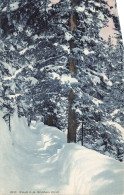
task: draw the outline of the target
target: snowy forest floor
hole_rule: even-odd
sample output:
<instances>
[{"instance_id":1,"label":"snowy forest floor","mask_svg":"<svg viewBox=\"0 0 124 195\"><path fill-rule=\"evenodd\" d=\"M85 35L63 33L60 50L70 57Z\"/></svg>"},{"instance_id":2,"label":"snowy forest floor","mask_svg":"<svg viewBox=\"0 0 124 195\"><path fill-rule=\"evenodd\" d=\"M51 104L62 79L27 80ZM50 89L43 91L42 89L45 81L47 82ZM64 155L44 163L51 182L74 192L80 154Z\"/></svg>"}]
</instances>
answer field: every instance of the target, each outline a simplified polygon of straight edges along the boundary
<instances>
[{"instance_id":1,"label":"snowy forest floor","mask_svg":"<svg viewBox=\"0 0 124 195\"><path fill-rule=\"evenodd\" d=\"M33 194L37 195L46 194L62 194L67 195L71 194L78 195L78 194L85 195L115 195L124 194L123 183L123 163L115 160L111 158L94 151L78 145L74 144L67 144L66 134L53 127L46 126L42 123L33 121L30 127L27 126L27 122L25 118L18 119L15 115L11 122L12 132L9 132L7 126L1 116L0 119L0 139L1 137L0 146L0 195L21 194Z\"/></svg>"}]
</instances>

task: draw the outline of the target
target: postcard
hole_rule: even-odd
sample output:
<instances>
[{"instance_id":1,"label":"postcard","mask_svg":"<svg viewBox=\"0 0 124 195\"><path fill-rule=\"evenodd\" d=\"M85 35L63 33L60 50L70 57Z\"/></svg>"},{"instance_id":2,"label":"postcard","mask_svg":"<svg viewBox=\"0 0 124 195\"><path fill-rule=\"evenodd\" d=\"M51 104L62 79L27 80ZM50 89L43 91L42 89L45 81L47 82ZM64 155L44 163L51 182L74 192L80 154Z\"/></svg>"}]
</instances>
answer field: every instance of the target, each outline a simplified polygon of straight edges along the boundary
<instances>
[{"instance_id":1,"label":"postcard","mask_svg":"<svg viewBox=\"0 0 124 195\"><path fill-rule=\"evenodd\" d=\"M123 43L116 3L115 0L2 0L0 3L0 89L0 195L44 195L48 194L55 195L124 195L124 165L123 161L124 149L124 96L123 53Z\"/></svg>"}]
</instances>

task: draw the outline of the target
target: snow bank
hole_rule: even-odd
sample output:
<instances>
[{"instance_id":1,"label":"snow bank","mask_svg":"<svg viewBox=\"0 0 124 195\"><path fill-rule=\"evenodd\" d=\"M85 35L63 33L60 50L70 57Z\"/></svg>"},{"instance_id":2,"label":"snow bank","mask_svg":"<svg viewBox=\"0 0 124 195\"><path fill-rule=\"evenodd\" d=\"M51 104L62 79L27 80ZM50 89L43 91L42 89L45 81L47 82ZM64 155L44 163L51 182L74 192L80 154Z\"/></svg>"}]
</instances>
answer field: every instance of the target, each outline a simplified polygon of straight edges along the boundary
<instances>
[{"instance_id":1,"label":"snow bank","mask_svg":"<svg viewBox=\"0 0 124 195\"><path fill-rule=\"evenodd\" d=\"M43 123L32 121L30 128L27 126L27 122L25 118L17 119L19 118L15 115L11 121L12 132L10 133L7 126L1 116L0 119L0 126L1 124L0 133L1 138L0 147L0 195L9 195L11 191L16 191L16 194L20 194L19 191L24 194L28 194L25 192L35 192L35 195L40 194L52 193L53 194L68 194L79 195L77 194L86 195L117 195L124 193L123 188L123 163L116 161L109 157L100 154L94 151L85 148L75 144L66 144L66 134L58 130L57 128L45 126Z\"/></svg>"},{"instance_id":2,"label":"snow bank","mask_svg":"<svg viewBox=\"0 0 124 195\"><path fill-rule=\"evenodd\" d=\"M66 169L64 173L66 175L67 171L70 167L69 175L68 173L68 179L69 183L66 189L67 194L95 195L106 195L123 194L123 179L122 164L117 162L112 159L102 155L94 151L84 148L79 147L81 146L76 146L73 144L71 144L65 147L66 156L71 157L67 159L67 157L65 158L66 160L64 163L64 169ZM67 165L68 161L71 164ZM70 161L69 161L70 158L72 160Z\"/></svg>"},{"instance_id":3,"label":"snow bank","mask_svg":"<svg viewBox=\"0 0 124 195\"><path fill-rule=\"evenodd\" d=\"M5 190L7 185L7 189L15 189L17 184L18 184L18 176L16 175L15 158L16 157L14 152L14 148L10 133L8 130L8 128L3 119L1 118L2 114L0 111L0 139L1 137L0 144L0 195L6 195ZM15 182L16 180L16 184Z\"/></svg>"}]
</instances>

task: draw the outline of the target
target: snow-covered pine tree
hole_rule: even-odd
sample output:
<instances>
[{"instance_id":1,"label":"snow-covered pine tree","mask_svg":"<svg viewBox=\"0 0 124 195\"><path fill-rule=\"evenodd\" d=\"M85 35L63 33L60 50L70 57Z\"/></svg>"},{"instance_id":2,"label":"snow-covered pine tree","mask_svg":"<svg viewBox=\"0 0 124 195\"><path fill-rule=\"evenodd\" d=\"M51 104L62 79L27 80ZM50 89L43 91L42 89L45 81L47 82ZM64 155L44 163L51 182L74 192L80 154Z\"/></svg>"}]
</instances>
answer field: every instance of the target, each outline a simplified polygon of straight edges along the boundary
<instances>
[{"instance_id":1,"label":"snow-covered pine tree","mask_svg":"<svg viewBox=\"0 0 124 195\"><path fill-rule=\"evenodd\" d=\"M13 115L15 108L15 102L13 102L12 97L14 100L13 94L14 96L15 90L15 86L12 80L11 81L12 73L13 69L11 69L10 61L8 60L10 56L8 50L7 43L3 42L3 41L1 38L0 45L1 45L0 52L1 56L0 54L0 84L1 82L0 89L0 107L3 112L3 117L8 124L9 129L11 132L11 126L10 122L11 120L11 116ZM5 58L7 54L7 56L9 57Z\"/></svg>"},{"instance_id":2,"label":"snow-covered pine tree","mask_svg":"<svg viewBox=\"0 0 124 195\"><path fill-rule=\"evenodd\" d=\"M72 48L73 55L77 61L77 73L76 77L78 81L78 85L74 88L76 96L75 103L74 107L77 114L78 124L78 136L81 140L84 145L88 147L109 155L118 158L118 151L120 147L122 152L122 145L121 141L122 137L118 133L118 131L111 129L107 126L105 127L104 121L107 121L108 116L107 109L107 105L105 102L106 96L111 96L111 100L114 98L111 93L112 84L111 80L108 76L109 72L108 71L109 62L113 59L108 55L106 56L107 52L107 48L108 42L104 41L102 37L100 37L100 30L106 26L109 18L113 18L114 17L110 14L105 1L89 1L91 2L80 1L78 6L75 7L76 13L77 22L73 37L70 42L73 42L73 50ZM115 135L110 140L110 137L113 133L113 131ZM84 137L82 141L82 132ZM116 142L120 142L119 146ZM109 50L113 50L110 47Z\"/></svg>"},{"instance_id":3,"label":"snow-covered pine tree","mask_svg":"<svg viewBox=\"0 0 124 195\"><path fill-rule=\"evenodd\" d=\"M45 123L47 123L49 117L55 118L53 124L62 129L64 127L65 129L65 121L67 121L67 100L67 89L69 84L69 80L65 81L65 78L70 78L66 75L68 75L69 71L67 66L69 49L67 40L65 39L67 23L69 19L66 21L65 19L68 14L68 6L64 6L62 10L63 2L57 6L55 5L51 5L49 1L37 1L35 2L26 0L28 1L17 1L15 5L11 1L7 3L8 8L3 6L2 11L3 23L1 27L3 38L8 41L8 47L12 48L8 50L13 56L10 64L11 68L15 68L11 78L16 86L16 90L20 92L21 95L16 98L17 107L19 116L24 115L28 118L36 118L36 115L44 116ZM6 21L8 26L7 29L3 22ZM63 14L63 10L65 14L64 18L62 18ZM9 62L10 60L9 56L8 58Z\"/></svg>"},{"instance_id":4,"label":"snow-covered pine tree","mask_svg":"<svg viewBox=\"0 0 124 195\"><path fill-rule=\"evenodd\" d=\"M7 104L13 108L17 105L19 117L23 115L28 118L28 124L30 125L31 120L36 120L40 116L46 125L53 125L62 130L67 129L68 123L68 96L69 92L73 91L75 95L71 108L76 114L76 122L78 126L77 131L77 141L81 140L84 145L90 148L115 157L116 159L122 152L121 134L118 129L107 123L108 120L122 125L122 121L119 121L122 115L121 111L118 112L118 116L111 113L119 110L123 99L118 99L117 95L121 96L123 88L121 84L122 80L118 67L122 66L122 51L119 44L120 38L118 38L118 43L116 48L102 39L99 34L101 29L106 26L109 18L113 18L116 28L118 25L116 17L109 12L106 2L102 0L66 1L62 0L56 4L52 4L48 1L32 0L11 1L3 1L1 5L1 17L2 21L0 30L2 39L1 43L3 48L1 61L2 85L2 91L1 95L2 105L3 110L7 98ZM82 126L83 130L84 140L82 140ZM73 74L74 70L76 64L76 74ZM120 90L117 86L121 86Z\"/></svg>"}]
</instances>

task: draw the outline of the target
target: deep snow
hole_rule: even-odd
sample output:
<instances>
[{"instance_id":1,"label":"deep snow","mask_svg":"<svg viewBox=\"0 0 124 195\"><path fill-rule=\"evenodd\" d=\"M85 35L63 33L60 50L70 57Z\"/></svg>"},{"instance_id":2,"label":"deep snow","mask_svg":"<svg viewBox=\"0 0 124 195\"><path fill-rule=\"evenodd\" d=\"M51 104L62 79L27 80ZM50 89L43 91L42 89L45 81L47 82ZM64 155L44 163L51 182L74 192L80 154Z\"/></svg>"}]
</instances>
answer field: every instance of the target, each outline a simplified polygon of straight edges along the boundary
<instances>
[{"instance_id":1,"label":"deep snow","mask_svg":"<svg viewBox=\"0 0 124 195\"><path fill-rule=\"evenodd\" d=\"M48 193L49 194L68 194L79 195L77 194L86 195L115 195L124 194L123 183L124 174L123 169L123 163L117 161L109 157L99 154L99 153L81 146L72 143L67 145L66 140L66 134L53 127L46 126L42 123L33 121L29 129L27 122L25 118L18 119L15 115L11 121L12 132L10 133L4 120L0 117L0 187L0 195L7 195L14 194L11 192L16 191L15 195L20 194L32 194L39 195ZM0 116L2 116L1 112Z\"/></svg>"}]
</instances>

